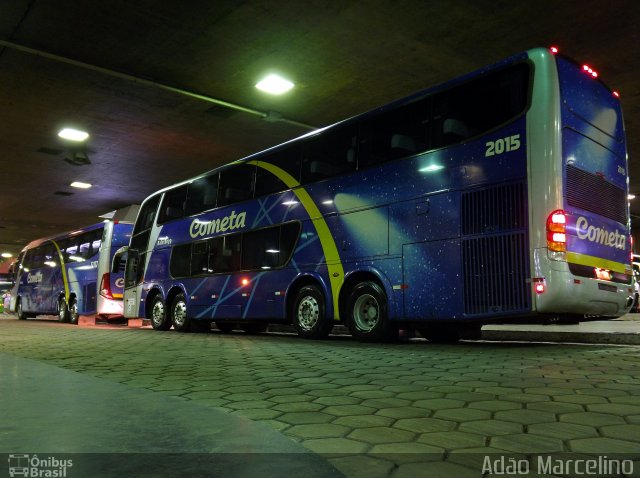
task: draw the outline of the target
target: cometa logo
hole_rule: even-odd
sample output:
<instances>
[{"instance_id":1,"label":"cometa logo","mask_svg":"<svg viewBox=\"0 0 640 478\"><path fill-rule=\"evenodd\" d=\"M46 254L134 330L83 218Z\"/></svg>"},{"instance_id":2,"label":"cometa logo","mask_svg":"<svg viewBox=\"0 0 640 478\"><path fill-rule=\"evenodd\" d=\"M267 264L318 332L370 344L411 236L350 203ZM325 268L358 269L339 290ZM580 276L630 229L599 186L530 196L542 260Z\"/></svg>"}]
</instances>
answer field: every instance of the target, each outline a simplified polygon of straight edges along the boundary
<instances>
[{"instance_id":1,"label":"cometa logo","mask_svg":"<svg viewBox=\"0 0 640 478\"><path fill-rule=\"evenodd\" d=\"M27 283L29 284L34 283L38 283L42 282L43 278L42 272L38 272L34 274L29 273L27 276Z\"/></svg>"},{"instance_id":2,"label":"cometa logo","mask_svg":"<svg viewBox=\"0 0 640 478\"><path fill-rule=\"evenodd\" d=\"M237 215L234 209L230 215L210 221L204 222L196 219L191 223L189 231L191 237L194 238L206 236L220 232L224 232L228 230L232 230L245 227L246 212L242 212Z\"/></svg>"},{"instance_id":3,"label":"cometa logo","mask_svg":"<svg viewBox=\"0 0 640 478\"><path fill-rule=\"evenodd\" d=\"M599 228L589 224L587 218L580 216L576 223L576 228L577 234L580 239L585 239L608 246L624 250L625 248L626 234L621 234L616 230L612 232L604 228Z\"/></svg>"}]
</instances>

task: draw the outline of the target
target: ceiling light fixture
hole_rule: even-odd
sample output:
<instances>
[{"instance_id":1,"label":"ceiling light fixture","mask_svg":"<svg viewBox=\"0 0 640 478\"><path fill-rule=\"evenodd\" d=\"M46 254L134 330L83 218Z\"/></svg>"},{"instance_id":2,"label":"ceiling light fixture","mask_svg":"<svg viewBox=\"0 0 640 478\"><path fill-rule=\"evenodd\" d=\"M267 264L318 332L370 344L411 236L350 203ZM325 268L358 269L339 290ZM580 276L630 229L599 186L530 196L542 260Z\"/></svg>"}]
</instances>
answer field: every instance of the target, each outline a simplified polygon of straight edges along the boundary
<instances>
[{"instance_id":1,"label":"ceiling light fixture","mask_svg":"<svg viewBox=\"0 0 640 478\"><path fill-rule=\"evenodd\" d=\"M92 184L78 181L75 181L71 183L70 186L77 188L83 189L87 189L92 187Z\"/></svg>"},{"instance_id":2,"label":"ceiling light fixture","mask_svg":"<svg viewBox=\"0 0 640 478\"><path fill-rule=\"evenodd\" d=\"M0 255L4 258L10 258L14 256L11 253L5 252Z\"/></svg>"},{"instance_id":3,"label":"ceiling light fixture","mask_svg":"<svg viewBox=\"0 0 640 478\"><path fill-rule=\"evenodd\" d=\"M266 92L271 94L278 95L282 94L292 89L294 85L292 82L278 75L274 74L270 74L263 79L254 86L262 91Z\"/></svg>"},{"instance_id":4,"label":"ceiling light fixture","mask_svg":"<svg viewBox=\"0 0 640 478\"><path fill-rule=\"evenodd\" d=\"M90 135L86 132L82 131L71 128L64 128L57 134L60 138L72 141L79 142L85 141Z\"/></svg>"}]
</instances>

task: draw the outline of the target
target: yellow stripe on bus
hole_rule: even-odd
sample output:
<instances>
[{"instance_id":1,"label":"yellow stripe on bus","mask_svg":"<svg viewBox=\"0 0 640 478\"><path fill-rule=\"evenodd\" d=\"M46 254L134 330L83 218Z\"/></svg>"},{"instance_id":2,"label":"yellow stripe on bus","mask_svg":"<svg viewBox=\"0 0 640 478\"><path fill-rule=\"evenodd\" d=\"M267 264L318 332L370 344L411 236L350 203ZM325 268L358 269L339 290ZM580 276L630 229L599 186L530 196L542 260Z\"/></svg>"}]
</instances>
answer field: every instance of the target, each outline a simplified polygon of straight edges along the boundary
<instances>
[{"instance_id":1,"label":"yellow stripe on bus","mask_svg":"<svg viewBox=\"0 0 640 478\"><path fill-rule=\"evenodd\" d=\"M327 224L317 206L311 197L305 189L301 187L299 182L288 173L279 167L272 164L254 160L248 162L264 169L273 174L287 185L287 187L292 188L311 219L318 234L327 265L332 293L334 313L334 319L339 321L339 310L338 303L339 293L344 277L344 271L336 244Z\"/></svg>"},{"instance_id":2,"label":"yellow stripe on bus","mask_svg":"<svg viewBox=\"0 0 640 478\"><path fill-rule=\"evenodd\" d=\"M62 252L56 242L52 240L51 242L53 243L57 251L59 256L64 288L65 292L65 299L68 305L70 293L68 280L64 261Z\"/></svg>"},{"instance_id":3,"label":"yellow stripe on bus","mask_svg":"<svg viewBox=\"0 0 640 478\"><path fill-rule=\"evenodd\" d=\"M625 274L630 274L630 265L617 262L589 255L572 252L567 252L566 255L567 262L585 266L590 266L622 273Z\"/></svg>"}]
</instances>

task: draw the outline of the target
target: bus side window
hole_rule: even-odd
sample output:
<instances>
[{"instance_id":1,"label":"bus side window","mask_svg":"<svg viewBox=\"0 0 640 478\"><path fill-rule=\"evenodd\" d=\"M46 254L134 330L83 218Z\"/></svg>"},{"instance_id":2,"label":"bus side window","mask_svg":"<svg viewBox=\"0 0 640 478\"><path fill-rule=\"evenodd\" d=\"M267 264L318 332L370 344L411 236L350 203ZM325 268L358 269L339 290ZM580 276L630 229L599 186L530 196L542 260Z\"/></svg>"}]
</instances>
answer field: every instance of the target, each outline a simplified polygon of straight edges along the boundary
<instances>
[{"instance_id":1,"label":"bus side window","mask_svg":"<svg viewBox=\"0 0 640 478\"><path fill-rule=\"evenodd\" d=\"M185 207L188 185L184 185L165 192L157 222L159 225L169 221L183 217L185 214Z\"/></svg>"},{"instance_id":2,"label":"bus side window","mask_svg":"<svg viewBox=\"0 0 640 478\"><path fill-rule=\"evenodd\" d=\"M209 272L208 261L208 245L207 241L199 241L192 244L191 255L190 275L198 275L205 274Z\"/></svg>"},{"instance_id":3,"label":"bus side window","mask_svg":"<svg viewBox=\"0 0 640 478\"><path fill-rule=\"evenodd\" d=\"M241 243L242 239L241 234L230 234L232 235L220 236L209 240L209 268L214 273L232 272L240 270L241 250Z\"/></svg>"},{"instance_id":4,"label":"bus side window","mask_svg":"<svg viewBox=\"0 0 640 478\"><path fill-rule=\"evenodd\" d=\"M272 227L268 228L244 233L242 249L242 270L270 269L279 265L279 227Z\"/></svg>"},{"instance_id":5,"label":"bus side window","mask_svg":"<svg viewBox=\"0 0 640 478\"><path fill-rule=\"evenodd\" d=\"M260 162L275 166L283 171L293 178L296 182L300 182L302 155L301 145L298 143L294 143L285 146L285 147L266 156L261 157ZM281 187L276 181L275 185L269 185L267 174L274 174L265 172L260 178L267 183L260 185L261 179L257 179L255 197L257 197L275 192ZM258 173L264 168L258 167ZM285 188L280 190L288 189L285 185Z\"/></svg>"},{"instance_id":6,"label":"bus side window","mask_svg":"<svg viewBox=\"0 0 640 478\"><path fill-rule=\"evenodd\" d=\"M355 151L357 138L355 126L337 128L310 138L303 143L302 180L303 184L317 181L341 174L345 174L356 170L356 160Z\"/></svg>"},{"instance_id":7,"label":"bus side window","mask_svg":"<svg viewBox=\"0 0 640 478\"><path fill-rule=\"evenodd\" d=\"M190 216L215 208L217 204L219 174L215 173L195 180L188 186L188 191L185 211L185 215Z\"/></svg>"},{"instance_id":8,"label":"bus side window","mask_svg":"<svg viewBox=\"0 0 640 478\"><path fill-rule=\"evenodd\" d=\"M253 198L253 193L255 177L255 166L246 164L241 164L221 172L218 195L218 206L224 206Z\"/></svg>"},{"instance_id":9,"label":"bus side window","mask_svg":"<svg viewBox=\"0 0 640 478\"><path fill-rule=\"evenodd\" d=\"M133 236L134 236L152 227L157 210L160 198L160 195L156 195L144 203L140 211L134 227ZM146 250L146 242L138 249L142 250Z\"/></svg>"},{"instance_id":10,"label":"bus side window","mask_svg":"<svg viewBox=\"0 0 640 478\"><path fill-rule=\"evenodd\" d=\"M172 277L187 277L191 275L191 271L190 267L192 243L173 246L170 261L170 273Z\"/></svg>"},{"instance_id":11,"label":"bus side window","mask_svg":"<svg viewBox=\"0 0 640 478\"><path fill-rule=\"evenodd\" d=\"M361 127L361 132L359 162L359 169L423 152L430 148L430 138L429 134L430 126L430 99L428 97L383 113L363 123Z\"/></svg>"}]
</instances>

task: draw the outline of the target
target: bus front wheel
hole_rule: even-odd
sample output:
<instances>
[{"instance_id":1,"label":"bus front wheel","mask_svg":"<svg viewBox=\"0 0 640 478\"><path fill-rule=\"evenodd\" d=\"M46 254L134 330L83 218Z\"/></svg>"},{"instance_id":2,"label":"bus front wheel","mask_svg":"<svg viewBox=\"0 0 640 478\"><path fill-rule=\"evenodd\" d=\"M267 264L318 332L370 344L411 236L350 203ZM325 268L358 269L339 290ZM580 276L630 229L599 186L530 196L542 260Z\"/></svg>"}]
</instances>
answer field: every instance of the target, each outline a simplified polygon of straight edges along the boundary
<instances>
[{"instance_id":1,"label":"bus front wheel","mask_svg":"<svg viewBox=\"0 0 640 478\"><path fill-rule=\"evenodd\" d=\"M187 309L186 300L184 294L180 293L174 299L172 303L171 310L171 323L173 324L174 330L182 332L187 332L190 328L190 320L187 316Z\"/></svg>"},{"instance_id":2,"label":"bus front wheel","mask_svg":"<svg viewBox=\"0 0 640 478\"><path fill-rule=\"evenodd\" d=\"M171 322L168 318L166 312L164 301L160 295L156 295L153 299L149 311L149 317L152 326L154 330L168 330L171 326Z\"/></svg>"},{"instance_id":3,"label":"bus front wheel","mask_svg":"<svg viewBox=\"0 0 640 478\"><path fill-rule=\"evenodd\" d=\"M324 297L319 287L313 285L309 285L302 288L297 294L292 308L293 322L294 327L300 337L311 339L321 339L326 338L333 328L333 321L328 319L325 312L325 302Z\"/></svg>"},{"instance_id":4,"label":"bus front wheel","mask_svg":"<svg viewBox=\"0 0 640 478\"><path fill-rule=\"evenodd\" d=\"M26 320L27 316L24 312L23 310L23 306L22 305L21 300L18 300L16 311L17 311L17 316L19 320Z\"/></svg>"},{"instance_id":5,"label":"bus front wheel","mask_svg":"<svg viewBox=\"0 0 640 478\"><path fill-rule=\"evenodd\" d=\"M346 323L353 337L360 341L384 341L396 339L398 331L396 327L389 322L387 310L387 302L385 293L377 283L370 281L359 283L352 291L348 298L346 306L347 315L346 319Z\"/></svg>"}]
</instances>

